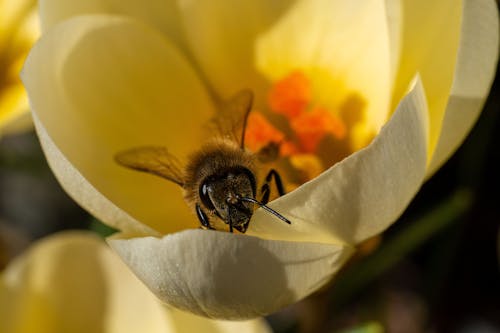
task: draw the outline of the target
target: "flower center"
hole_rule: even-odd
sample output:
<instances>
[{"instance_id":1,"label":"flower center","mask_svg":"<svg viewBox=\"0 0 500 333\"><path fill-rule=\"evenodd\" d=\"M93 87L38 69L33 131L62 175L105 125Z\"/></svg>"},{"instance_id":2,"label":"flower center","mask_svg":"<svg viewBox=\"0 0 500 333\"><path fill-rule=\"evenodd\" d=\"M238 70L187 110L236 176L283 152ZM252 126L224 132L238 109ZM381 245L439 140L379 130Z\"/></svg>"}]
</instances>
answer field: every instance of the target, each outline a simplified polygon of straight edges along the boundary
<instances>
[{"instance_id":1,"label":"flower center","mask_svg":"<svg viewBox=\"0 0 500 333\"><path fill-rule=\"evenodd\" d=\"M331 100L336 102L328 103L328 98L321 98L315 88L314 81L303 72L296 70L279 80L273 83L269 92L267 103L268 109L260 112L254 110L249 117L245 138L248 148L255 152L262 152L272 145L279 147L278 156L287 160L289 166L287 174L291 174L292 183L298 185L316 176L327 168L364 146L373 138L373 134L363 130L365 101L359 94L351 93L345 96L334 96Z\"/></svg>"}]
</instances>

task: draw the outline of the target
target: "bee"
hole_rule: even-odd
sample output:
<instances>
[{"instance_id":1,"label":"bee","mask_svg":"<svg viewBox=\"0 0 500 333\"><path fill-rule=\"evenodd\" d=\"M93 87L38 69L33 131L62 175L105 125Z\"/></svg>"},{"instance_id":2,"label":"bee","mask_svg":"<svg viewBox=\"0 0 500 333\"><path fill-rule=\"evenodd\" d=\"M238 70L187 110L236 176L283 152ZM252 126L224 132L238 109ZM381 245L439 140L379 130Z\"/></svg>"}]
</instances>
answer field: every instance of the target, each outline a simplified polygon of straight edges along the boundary
<instances>
[{"instance_id":1,"label":"bee","mask_svg":"<svg viewBox=\"0 0 500 333\"><path fill-rule=\"evenodd\" d=\"M137 147L118 153L115 157L115 161L125 167L159 176L180 186L183 190L184 199L195 213L203 229L214 229L210 219L217 218L227 224L231 233L235 229L242 233L246 232L256 204L286 223L291 224L289 220L266 205L269 200L271 190L270 184L273 179L280 196L284 194L284 190L280 175L272 168L265 178L260 190L261 199L257 201L257 167L259 163L258 153L252 153L244 148L245 133L248 117L252 109L253 95L250 90L242 90L233 96L221 109L217 117L211 121L219 135L209 140L188 158L187 162L183 167L176 157L169 153L166 147L148 146Z\"/></svg>"}]
</instances>

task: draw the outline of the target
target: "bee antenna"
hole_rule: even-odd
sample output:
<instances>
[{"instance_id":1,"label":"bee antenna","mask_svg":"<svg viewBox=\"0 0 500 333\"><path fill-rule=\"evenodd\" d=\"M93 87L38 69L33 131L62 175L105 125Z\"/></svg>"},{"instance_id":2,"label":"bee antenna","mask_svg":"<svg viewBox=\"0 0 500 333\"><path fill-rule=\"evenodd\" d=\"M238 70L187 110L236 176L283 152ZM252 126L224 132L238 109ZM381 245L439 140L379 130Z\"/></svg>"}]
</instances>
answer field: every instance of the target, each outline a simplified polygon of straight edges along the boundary
<instances>
[{"instance_id":1,"label":"bee antenna","mask_svg":"<svg viewBox=\"0 0 500 333\"><path fill-rule=\"evenodd\" d=\"M242 201L251 202L258 205L264 209L268 212L274 215L281 220L289 224L291 224L291 222L285 217L266 205L260 202L253 198L249 197L240 197L239 199Z\"/></svg>"}]
</instances>

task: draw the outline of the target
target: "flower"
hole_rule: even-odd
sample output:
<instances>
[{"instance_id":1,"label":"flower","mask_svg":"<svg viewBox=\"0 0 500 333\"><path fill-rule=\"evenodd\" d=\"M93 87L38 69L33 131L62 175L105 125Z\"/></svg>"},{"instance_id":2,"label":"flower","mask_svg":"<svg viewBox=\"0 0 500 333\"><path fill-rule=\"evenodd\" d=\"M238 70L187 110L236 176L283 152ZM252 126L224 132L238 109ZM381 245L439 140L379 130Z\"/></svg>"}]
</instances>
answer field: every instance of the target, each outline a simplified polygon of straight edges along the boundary
<instances>
[{"instance_id":1,"label":"flower","mask_svg":"<svg viewBox=\"0 0 500 333\"><path fill-rule=\"evenodd\" d=\"M53 235L36 243L23 254L12 262L0 276L0 331L5 333L16 332L144 332L249 332L270 332L264 320L259 319L242 322L228 322L211 320L174 309L161 304L153 294L146 288L101 239L89 232L71 231Z\"/></svg>"},{"instance_id":2,"label":"flower","mask_svg":"<svg viewBox=\"0 0 500 333\"><path fill-rule=\"evenodd\" d=\"M150 0L139 5L131 1L97 0L77 4L59 0L40 2L44 34L29 55L22 76L29 94L37 131L51 167L67 192L96 217L121 231L108 242L137 275L161 300L182 309L213 318L242 319L271 313L314 292L331 279L360 242L383 231L398 218L422 184L451 155L471 129L489 90L497 60L498 20L495 1L366 1L352 2L323 0L269 3L265 1L242 2L237 8L225 1L207 2ZM122 168L112 161L117 152L137 146L163 144L181 160L200 146L204 126L217 108L217 102L246 87L255 93L254 113L261 114L271 126L252 126L268 130L270 143L283 139L279 154L289 162L290 175L299 175L286 184L296 189L268 204L293 222L288 226L258 208L245 235L193 229L200 225L192 212L188 209L176 184ZM320 175L305 183L316 172L306 172L311 168L324 170ZM266 146L261 137L251 133L255 143Z\"/></svg>"},{"instance_id":3,"label":"flower","mask_svg":"<svg viewBox=\"0 0 500 333\"><path fill-rule=\"evenodd\" d=\"M36 14L36 1L28 0L22 0L20 1L2 1L0 4L0 133L6 133L21 130L31 123L29 116L28 100L23 86L19 76L22 65L29 50L39 34L38 22L38 18Z\"/></svg>"}]
</instances>

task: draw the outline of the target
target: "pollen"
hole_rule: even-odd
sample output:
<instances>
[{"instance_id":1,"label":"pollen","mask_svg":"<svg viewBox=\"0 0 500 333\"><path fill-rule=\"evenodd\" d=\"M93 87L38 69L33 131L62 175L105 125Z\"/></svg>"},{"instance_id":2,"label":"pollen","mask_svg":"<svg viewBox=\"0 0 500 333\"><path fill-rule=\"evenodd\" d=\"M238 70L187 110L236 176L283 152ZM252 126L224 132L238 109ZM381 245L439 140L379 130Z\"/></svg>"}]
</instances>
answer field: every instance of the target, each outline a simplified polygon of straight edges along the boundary
<instances>
[{"instance_id":1,"label":"pollen","mask_svg":"<svg viewBox=\"0 0 500 333\"><path fill-rule=\"evenodd\" d=\"M274 163L273 168L281 168L281 172L288 175L289 182L286 186L299 185L315 177L327 168L342 160L358 148L367 144L371 138L360 131L366 128L365 121L366 103L361 95L355 91L346 91L344 86L339 85L338 87L313 70L304 71L296 69L290 72L282 78L272 82L264 112L253 111L250 115L247 124L245 141L248 148L259 154L259 160L264 163Z\"/></svg>"},{"instance_id":2,"label":"pollen","mask_svg":"<svg viewBox=\"0 0 500 333\"><path fill-rule=\"evenodd\" d=\"M313 153L316 151L318 145L326 135L331 135L335 138L341 140L346 136L346 128L342 120L331 113L326 109L322 107L318 107L306 112L302 113L290 120L290 125L297 137L304 152Z\"/></svg>"},{"instance_id":3,"label":"pollen","mask_svg":"<svg viewBox=\"0 0 500 333\"><path fill-rule=\"evenodd\" d=\"M289 118L297 117L308 105L311 101L312 95L312 90L310 80L300 71L295 71L290 74L279 81L275 82L268 96L268 102L271 110L278 114L282 114Z\"/></svg>"},{"instance_id":4,"label":"pollen","mask_svg":"<svg viewBox=\"0 0 500 333\"><path fill-rule=\"evenodd\" d=\"M277 129L265 118L263 114L255 111L255 112L250 113L246 129L245 136L245 142L249 149L255 152L259 151L270 143L279 143L283 141L285 136L282 132Z\"/></svg>"}]
</instances>

